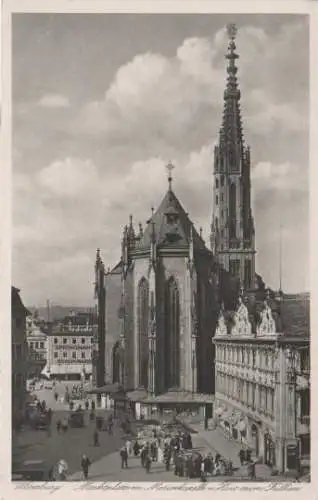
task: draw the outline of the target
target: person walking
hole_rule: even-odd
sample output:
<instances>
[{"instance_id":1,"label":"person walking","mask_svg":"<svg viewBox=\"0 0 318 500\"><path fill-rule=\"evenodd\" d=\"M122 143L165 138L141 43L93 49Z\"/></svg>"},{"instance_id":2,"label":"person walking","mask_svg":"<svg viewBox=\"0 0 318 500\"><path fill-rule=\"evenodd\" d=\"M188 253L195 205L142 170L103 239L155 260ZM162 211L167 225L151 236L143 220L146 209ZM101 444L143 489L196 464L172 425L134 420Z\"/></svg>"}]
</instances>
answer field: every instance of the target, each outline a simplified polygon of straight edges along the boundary
<instances>
[{"instance_id":1,"label":"person walking","mask_svg":"<svg viewBox=\"0 0 318 500\"><path fill-rule=\"evenodd\" d=\"M121 461L121 469L128 468L128 454L126 446L123 446L120 451Z\"/></svg>"},{"instance_id":2,"label":"person walking","mask_svg":"<svg viewBox=\"0 0 318 500\"><path fill-rule=\"evenodd\" d=\"M81 462L81 466L83 473L84 479L87 480L88 478L88 474L89 468L91 464L91 462L89 458L88 458L86 454L83 454L82 457Z\"/></svg>"},{"instance_id":3,"label":"person walking","mask_svg":"<svg viewBox=\"0 0 318 500\"><path fill-rule=\"evenodd\" d=\"M152 461L149 453L147 453L145 460L145 468L147 473L149 473L150 472L151 464Z\"/></svg>"},{"instance_id":4,"label":"person walking","mask_svg":"<svg viewBox=\"0 0 318 500\"><path fill-rule=\"evenodd\" d=\"M245 465L244 464L245 453L243 448L241 448L238 454L239 456L241 466Z\"/></svg>"},{"instance_id":5,"label":"person walking","mask_svg":"<svg viewBox=\"0 0 318 500\"><path fill-rule=\"evenodd\" d=\"M56 428L58 433L60 433L61 427L62 424L60 419L58 419L56 423Z\"/></svg>"},{"instance_id":6,"label":"person walking","mask_svg":"<svg viewBox=\"0 0 318 500\"><path fill-rule=\"evenodd\" d=\"M93 434L93 439L94 445L95 447L100 445L99 440L99 432L97 427L96 427Z\"/></svg>"}]
</instances>

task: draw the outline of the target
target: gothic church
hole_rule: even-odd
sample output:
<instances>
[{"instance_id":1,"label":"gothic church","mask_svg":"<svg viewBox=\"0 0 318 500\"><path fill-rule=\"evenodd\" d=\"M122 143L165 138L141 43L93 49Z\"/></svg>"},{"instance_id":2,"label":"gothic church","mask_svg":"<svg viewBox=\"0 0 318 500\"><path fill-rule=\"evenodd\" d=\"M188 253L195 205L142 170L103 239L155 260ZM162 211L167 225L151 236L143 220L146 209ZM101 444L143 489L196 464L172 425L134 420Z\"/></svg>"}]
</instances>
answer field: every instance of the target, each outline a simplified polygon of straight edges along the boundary
<instances>
[{"instance_id":1,"label":"gothic church","mask_svg":"<svg viewBox=\"0 0 318 500\"><path fill-rule=\"evenodd\" d=\"M138 230L134 227L132 215L123 233L121 257L117 265L110 271L106 273L98 250L96 262L96 290L98 301L100 323L98 344L100 360L96 384L101 386L110 382L119 382L127 392L141 389L151 395L161 394L170 390L188 393L214 393L214 347L212 343L221 302L231 309L241 287L253 293L257 288L259 279L255 273L255 255L254 226L251 208L250 149L244 145L239 103L240 97L236 74L235 27L231 25L228 30L229 38L227 71L228 75L224 98L224 113L214 160L214 195L210 242L211 250L207 248L200 231L197 231L172 188L171 163L167 167L169 171L168 188L158 209L152 213L144 231L140 224Z\"/></svg>"}]
</instances>

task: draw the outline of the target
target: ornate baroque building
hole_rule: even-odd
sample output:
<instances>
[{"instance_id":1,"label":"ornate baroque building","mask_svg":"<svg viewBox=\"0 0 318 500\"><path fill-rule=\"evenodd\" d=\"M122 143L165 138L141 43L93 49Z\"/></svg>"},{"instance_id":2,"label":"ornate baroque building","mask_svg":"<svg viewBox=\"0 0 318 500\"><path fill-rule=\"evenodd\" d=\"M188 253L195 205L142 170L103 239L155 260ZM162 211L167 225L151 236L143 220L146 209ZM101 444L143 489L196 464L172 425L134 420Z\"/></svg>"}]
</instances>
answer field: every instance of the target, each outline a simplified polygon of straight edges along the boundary
<instances>
[{"instance_id":1,"label":"ornate baroque building","mask_svg":"<svg viewBox=\"0 0 318 500\"><path fill-rule=\"evenodd\" d=\"M289 309L295 310L295 301L285 299L280 305L279 315L275 302L269 298L269 294L257 313L251 315L247 306L241 298L235 314L221 310L215 337L213 341L216 347L216 372L215 413L226 434L249 445L257 457L261 458L265 464L277 467L280 472L292 471L300 467L302 460L310 458L310 427L309 380L310 366L308 324L304 316L300 329L294 328L295 320ZM297 308L308 317L309 299L298 300Z\"/></svg>"}]
</instances>

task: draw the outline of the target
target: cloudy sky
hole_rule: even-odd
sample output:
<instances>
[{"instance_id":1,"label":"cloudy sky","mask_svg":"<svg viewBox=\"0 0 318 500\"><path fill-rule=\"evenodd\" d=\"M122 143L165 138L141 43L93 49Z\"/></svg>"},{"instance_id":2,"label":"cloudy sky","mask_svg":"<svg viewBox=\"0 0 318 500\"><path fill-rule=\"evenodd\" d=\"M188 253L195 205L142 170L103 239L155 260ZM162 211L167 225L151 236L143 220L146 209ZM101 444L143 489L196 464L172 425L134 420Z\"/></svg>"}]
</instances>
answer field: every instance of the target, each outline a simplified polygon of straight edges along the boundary
<instances>
[{"instance_id":1,"label":"cloudy sky","mask_svg":"<svg viewBox=\"0 0 318 500\"><path fill-rule=\"evenodd\" d=\"M221 121L226 69L224 57L227 46L225 24L234 21L238 26L237 48L240 55L238 62L245 138L252 151L252 187L253 207L256 226L257 270L271 287L277 287L279 282L279 225L283 224L283 288L289 292L308 291L308 144L309 30L307 17L293 15L203 15L14 14L13 18L12 47L13 87L13 281L22 291L26 305L43 305L47 299L63 305L88 305L92 303L93 268L96 248L100 247L106 266L113 266L119 258L122 228L132 213L136 222L144 223L150 214L152 205L157 207L167 188L166 164L168 160L174 161L174 190L197 227L202 226L207 242L212 208L213 149Z\"/></svg>"}]
</instances>

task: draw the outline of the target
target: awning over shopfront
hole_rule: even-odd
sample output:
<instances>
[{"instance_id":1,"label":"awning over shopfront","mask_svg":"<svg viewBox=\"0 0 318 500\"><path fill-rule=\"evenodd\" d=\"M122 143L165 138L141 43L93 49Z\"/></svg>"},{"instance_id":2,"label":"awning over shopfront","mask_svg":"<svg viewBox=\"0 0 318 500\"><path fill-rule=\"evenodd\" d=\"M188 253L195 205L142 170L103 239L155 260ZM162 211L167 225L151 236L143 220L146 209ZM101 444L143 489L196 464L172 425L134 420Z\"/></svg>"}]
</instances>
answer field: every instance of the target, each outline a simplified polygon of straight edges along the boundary
<instances>
[{"instance_id":1,"label":"awning over shopfront","mask_svg":"<svg viewBox=\"0 0 318 500\"><path fill-rule=\"evenodd\" d=\"M119 383L115 383L113 384L107 384L101 387L95 387L87 391L90 394L107 394L111 395L124 392L122 387Z\"/></svg>"}]
</instances>

